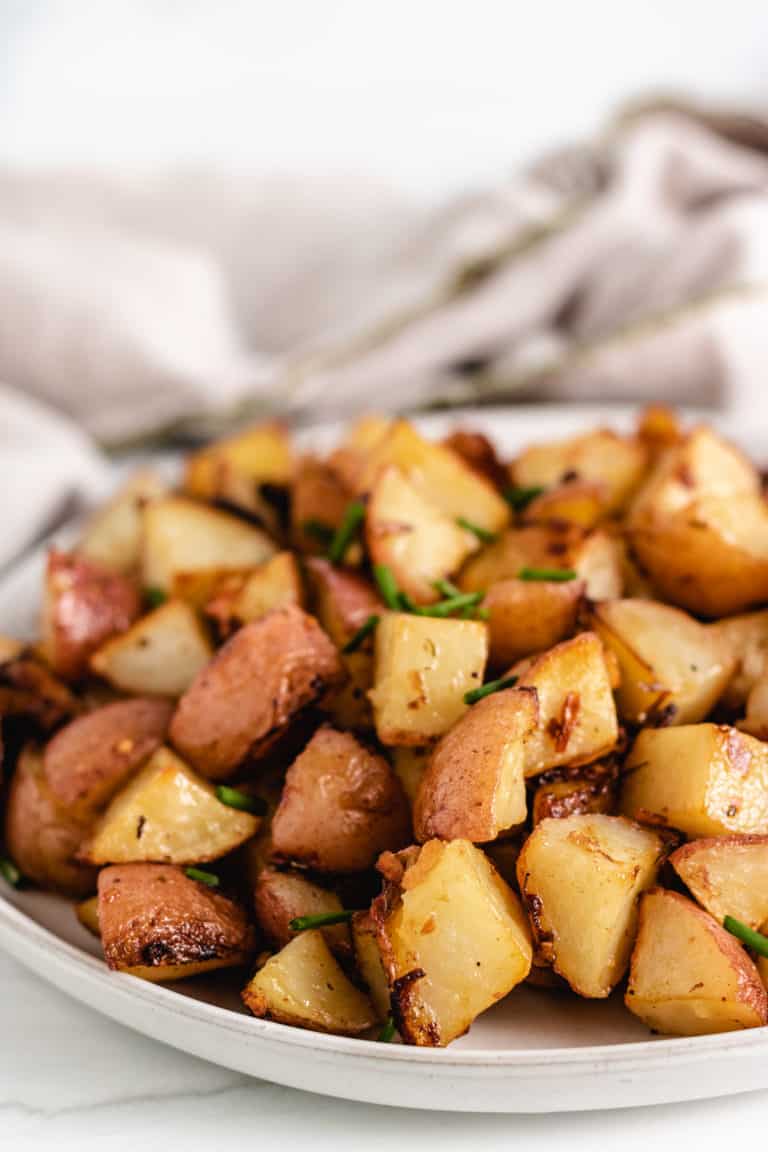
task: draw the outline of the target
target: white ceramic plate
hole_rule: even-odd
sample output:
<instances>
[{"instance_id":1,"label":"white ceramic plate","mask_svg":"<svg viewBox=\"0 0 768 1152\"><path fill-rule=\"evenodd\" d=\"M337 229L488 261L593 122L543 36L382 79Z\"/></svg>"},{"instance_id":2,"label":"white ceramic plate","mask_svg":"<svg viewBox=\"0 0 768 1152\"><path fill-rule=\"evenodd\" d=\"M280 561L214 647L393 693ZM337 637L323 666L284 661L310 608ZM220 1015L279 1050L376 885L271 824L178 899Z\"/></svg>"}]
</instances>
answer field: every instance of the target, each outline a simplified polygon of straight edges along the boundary
<instances>
[{"instance_id":1,"label":"white ceramic plate","mask_svg":"<svg viewBox=\"0 0 768 1152\"><path fill-rule=\"evenodd\" d=\"M240 1007L237 984L201 980L184 982L171 989L109 972L99 958L99 944L79 925L68 902L37 891L15 892L3 886L0 896L0 946L51 983L113 1019L161 1041L224 1066L274 1082L334 1096L391 1105L463 1111L543 1112L664 1103L728 1094L768 1087L768 1029L691 1039L656 1039L624 1009L619 997L596 1003L522 987L475 1022L469 1034L445 1050L416 1049L311 1033L250 1017ZM425 428L439 434L459 421L490 432L506 452L532 440L556 437L607 419L605 411L546 408L479 412L424 420ZM23 636L33 629L41 585L42 553L28 558L0 582L0 631ZM768 445L730 423L726 430L757 457L768 456ZM325 427L310 436L324 447L332 441L335 430ZM628 426L630 413L607 414L613 426Z\"/></svg>"}]
</instances>

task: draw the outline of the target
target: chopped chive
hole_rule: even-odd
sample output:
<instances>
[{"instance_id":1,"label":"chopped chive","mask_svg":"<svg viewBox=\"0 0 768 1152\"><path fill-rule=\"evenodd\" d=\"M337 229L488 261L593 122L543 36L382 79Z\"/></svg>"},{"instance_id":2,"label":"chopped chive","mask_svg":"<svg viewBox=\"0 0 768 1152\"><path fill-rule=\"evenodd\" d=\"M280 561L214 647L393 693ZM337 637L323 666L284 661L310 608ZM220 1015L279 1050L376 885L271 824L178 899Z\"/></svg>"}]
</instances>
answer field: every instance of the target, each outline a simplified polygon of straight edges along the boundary
<instances>
[{"instance_id":1,"label":"chopped chive","mask_svg":"<svg viewBox=\"0 0 768 1152\"><path fill-rule=\"evenodd\" d=\"M154 608L158 607L167 601L168 597L166 592L162 587L152 586L144 589L144 597L146 602L150 608Z\"/></svg>"},{"instance_id":2,"label":"chopped chive","mask_svg":"<svg viewBox=\"0 0 768 1152\"><path fill-rule=\"evenodd\" d=\"M394 1037L397 1030L392 1016L389 1015L376 1040L381 1043L390 1043Z\"/></svg>"},{"instance_id":3,"label":"chopped chive","mask_svg":"<svg viewBox=\"0 0 768 1152\"><path fill-rule=\"evenodd\" d=\"M514 486L505 490L503 494L505 499L515 511L522 511L537 497L542 494L545 490L544 486L538 486L520 487Z\"/></svg>"},{"instance_id":4,"label":"chopped chive","mask_svg":"<svg viewBox=\"0 0 768 1152\"><path fill-rule=\"evenodd\" d=\"M342 911L340 912L300 916L291 920L289 925L290 931L297 932L343 923L349 923L354 913L351 911Z\"/></svg>"},{"instance_id":5,"label":"chopped chive","mask_svg":"<svg viewBox=\"0 0 768 1152\"><path fill-rule=\"evenodd\" d=\"M194 867L189 867L185 869L185 874L188 878L211 887L218 887L220 882L219 876L206 870Z\"/></svg>"},{"instance_id":6,"label":"chopped chive","mask_svg":"<svg viewBox=\"0 0 768 1152\"><path fill-rule=\"evenodd\" d=\"M420 606L416 608L416 613L423 616L438 617L448 617L453 613L469 607L476 607L483 598L483 592L474 592L470 593L461 593L431 605Z\"/></svg>"},{"instance_id":7,"label":"chopped chive","mask_svg":"<svg viewBox=\"0 0 768 1152\"><path fill-rule=\"evenodd\" d=\"M517 574L517 578L524 581L559 582L566 582L576 579L578 574L575 570L571 569L538 568L534 567L523 567Z\"/></svg>"},{"instance_id":8,"label":"chopped chive","mask_svg":"<svg viewBox=\"0 0 768 1152\"><path fill-rule=\"evenodd\" d=\"M373 572L376 583L383 599L388 608L394 611L402 611L402 605L400 595L394 575L388 566L376 564L373 568Z\"/></svg>"},{"instance_id":9,"label":"chopped chive","mask_svg":"<svg viewBox=\"0 0 768 1152\"><path fill-rule=\"evenodd\" d=\"M456 520L457 525L467 531L473 534L483 543L489 544L495 542L497 538L497 534L474 523L463 517L458 517Z\"/></svg>"},{"instance_id":10,"label":"chopped chive","mask_svg":"<svg viewBox=\"0 0 768 1152\"><path fill-rule=\"evenodd\" d=\"M304 521L301 525L301 529L303 533L317 540L326 549L330 546L335 534L333 527L317 519L311 519Z\"/></svg>"},{"instance_id":11,"label":"chopped chive","mask_svg":"<svg viewBox=\"0 0 768 1152\"><path fill-rule=\"evenodd\" d=\"M727 915L723 922L724 928L739 939L762 957L768 957L768 937L750 928L745 924L737 919Z\"/></svg>"},{"instance_id":12,"label":"chopped chive","mask_svg":"<svg viewBox=\"0 0 768 1152\"><path fill-rule=\"evenodd\" d=\"M0 874L9 886L16 888L19 887L22 879L20 871L10 858L0 858Z\"/></svg>"},{"instance_id":13,"label":"chopped chive","mask_svg":"<svg viewBox=\"0 0 768 1152\"><path fill-rule=\"evenodd\" d=\"M372 613L346 644L342 648L343 653L351 653L357 650L362 645L369 635L373 633L377 626L380 620L380 616Z\"/></svg>"},{"instance_id":14,"label":"chopped chive","mask_svg":"<svg viewBox=\"0 0 768 1152\"><path fill-rule=\"evenodd\" d=\"M480 606L482 607L478 607L475 613L475 618L477 619L486 621L490 619L490 611L488 608Z\"/></svg>"},{"instance_id":15,"label":"chopped chive","mask_svg":"<svg viewBox=\"0 0 768 1152\"><path fill-rule=\"evenodd\" d=\"M346 508L341 524L335 533L328 549L328 560L335 565L341 564L347 551L358 531L365 516L365 504L360 501L353 501Z\"/></svg>"},{"instance_id":16,"label":"chopped chive","mask_svg":"<svg viewBox=\"0 0 768 1152\"><path fill-rule=\"evenodd\" d=\"M464 696L465 704L472 705L487 696L502 690L512 687L517 683L518 676L510 676L508 677L489 682L475 689L468 691Z\"/></svg>"},{"instance_id":17,"label":"chopped chive","mask_svg":"<svg viewBox=\"0 0 768 1152\"><path fill-rule=\"evenodd\" d=\"M413 600L406 592L400 591L398 594L399 603L402 611L413 613L416 611L416 606Z\"/></svg>"},{"instance_id":18,"label":"chopped chive","mask_svg":"<svg viewBox=\"0 0 768 1152\"><path fill-rule=\"evenodd\" d=\"M248 793L225 785L218 785L215 790L217 799L226 806L260 816L265 814L267 805L263 798Z\"/></svg>"},{"instance_id":19,"label":"chopped chive","mask_svg":"<svg viewBox=\"0 0 768 1152\"><path fill-rule=\"evenodd\" d=\"M433 582L433 586L443 597L448 598L461 594L461 589L448 579L440 579Z\"/></svg>"}]
</instances>

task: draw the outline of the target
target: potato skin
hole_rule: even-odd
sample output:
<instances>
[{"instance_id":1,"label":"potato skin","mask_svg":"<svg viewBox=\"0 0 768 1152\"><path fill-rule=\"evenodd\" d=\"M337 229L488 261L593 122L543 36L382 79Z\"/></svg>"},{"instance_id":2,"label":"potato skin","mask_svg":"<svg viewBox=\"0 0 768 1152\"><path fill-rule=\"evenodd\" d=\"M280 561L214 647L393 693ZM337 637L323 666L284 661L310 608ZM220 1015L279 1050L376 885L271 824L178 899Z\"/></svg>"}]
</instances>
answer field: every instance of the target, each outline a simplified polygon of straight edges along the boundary
<instances>
[{"instance_id":1,"label":"potato skin","mask_svg":"<svg viewBox=\"0 0 768 1152\"><path fill-rule=\"evenodd\" d=\"M515 579L506 579L491 585L487 592L483 603L489 612L489 662L494 669L501 670L523 657L548 649L573 634L576 628L578 611L584 596L586 585L581 579L565 582L528 582Z\"/></svg>"},{"instance_id":2,"label":"potato skin","mask_svg":"<svg viewBox=\"0 0 768 1152\"><path fill-rule=\"evenodd\" d=\"M293 604L274 611L242 628L220 650L208 666L201 671L180 700L171 722L170 737L177 749L202 774L212 779L225 779L247 758L258 758L300 711L343 680L343 670L337 650L315 620Z\"/></svg>"},{"instance_id":3,"label":"potato skin","mask_svg":"<svg viewBox=\"0 0 768 1152\"><path fill-rule=\"evenodd\" d=\"M356 872L371 867L381 851L402 849L410 837L410 816L408 803L397 776L385 758L369 750L351 734L324 727L319 729L304 751L289 768L281 800L272 822L273 851L278 858L296 861L321 871L336 872Z\"/></svg>"},{"instance_id":4,"label":"potato skin","mask_svg":"<svg viewBox=\"0 0 768 1152\"><path fill-rule=\"evenodd\" d=\"M45 779L56 802L89 818L108 802L121 785L146 761L163 742L173 710L172 703L161 699L138 698L112 703L76 719L58 732L46 747L44 755Z\"/></svg>"},{"instance_id":5,"label":"potato skin","mask_svg":"<svg viewBox=\"0 0 768 1152\"><path fill-rule=\"evenodd\" d=\"M253 901L258 924L270 944L281 949L297 934L290 927L291 920L302 916L341 912L343 905L336 894L309 881L306 877L295 871L282 871L269 867L260 873L254 886ZM335 954L349 957L351 952L350 928L345 922L321 928L325 941Z\"/></svg>"}]
</instances>

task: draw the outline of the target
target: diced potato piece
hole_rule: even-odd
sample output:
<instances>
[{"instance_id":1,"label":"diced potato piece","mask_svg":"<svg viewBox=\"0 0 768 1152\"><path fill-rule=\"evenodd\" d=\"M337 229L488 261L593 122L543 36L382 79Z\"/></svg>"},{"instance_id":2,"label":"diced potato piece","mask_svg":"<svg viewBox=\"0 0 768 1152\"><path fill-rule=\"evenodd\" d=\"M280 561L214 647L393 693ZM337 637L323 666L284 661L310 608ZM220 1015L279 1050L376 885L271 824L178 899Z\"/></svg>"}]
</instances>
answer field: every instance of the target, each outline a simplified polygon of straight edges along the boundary
<instances>
[{"instance_id":1,"label":"diced potato piece","mask_svg":"<svg viewBox=\"0 0 768 1152\"><path fill-rule=\"evenodd\" d=\"M232 851L255 834L259 826L259 819L251 814L225 805L218 800L213 787L198 776L167 748L161 748L125 788L113 799L81 852L81 857L93 864L152 862L188 865L214 860Z\"/></svg>"},{"instance_id":2,"label":"diced potato piece","mask_svg":"<svg viewBox=\"0 0 768 1152\"><path fill-rule=\"evenodd\" d=\"M267 524L274 526L274 509L262 495L262 486L288 487L293 471L293 458L289 435L285 427L276 423L265 423L253 426L230 438L217 441L189 457L186 462L184 485L187 492L203 500L220 500L261 516Z\"/></svg>"},{"instance_id":3,"label":"diced potato piece","mask_svg":"<svg viewBox=\"0 0 768 1152\"><path fill-rule=\"evenodd\" d=\"M93 652L109 638L126 630L139 614L141 605L137 587L128 579L77 556L51 551L48 556L41 626L41 649L54 672L66 679L78 680L87 672L89 659Z\"/></svg>"},{"instance_id":4,"label":"diced potato piece","mask_svg":"<svg viewBox=\"0 0 768 1152\"><path fill-rule=\"evenodd\" d=\"M386 759L365 747L351 734L324 727L319 729L304 750L289 768L280 802L272 822L273 849L277 857L300 863L317 870L332 872L355 872L370 868L384 849L399 850L410 840L410 814L406 798L391 766Z\"/></svg>"},{"instance_id":5,"label":"diced potato piece","mask_svg":"<svg viewBox=\"0 0 768 1152\"><path fill-rule=\"evenodd\" d=\"M734 616L708 625L712 631L725 642L730 654L736 662L735 670L722 696L722 702L725 707L735 710L744 708L749 694L756 682L768 673L768 610Z\"/></svg>"},{"instance_id":6,"label":"diced potato piece","mask_svg":"<svg viewBox=\"0 0 768 1152\"><path fill-rule=\"evenodd\" d=\"M604 485L606 492L606 506L608 511L616 511L623 507L642 479L647 466L647 450L638 439L621 436L607 428L598 430L557 442L541 443L528 448L519 455L511 467L513 483L523 487L543 486L548 488L561 483L566 477Z\"/></svg>"},{"instance_id":7,"label":"diced potato piece","mask_svg":"<svg viewBox=\"0 0 768 1152\"><path fill-rule=\"evenodd\" d=\"M641 730L626 762L620 804L625 814L641 821L677 828L690 837L717 836L734 832L768 834L768 745L725 725L699 724L674 728Z\"/></svg>"},{"instance_id":8,"label":"diced potato piece","mask_svg":"<svg viewBox=\"0 0 768 1152\"><path fill-rule=\"evenodd\" d=\"M384 616L377 627L375 643L374 686L370 694L378 738L386 745L426 745L447 732L466 710L464 694L482 684L487 655L487 628L482 622L413 616L409 614L392 613Z\"/></svg>"},{"instance_id":9,"label":"diced potato piece","mask_svg":"<svg viewBox=\"0 0 768 1152\"><path fill-rule=\"evenodd\" d=\"M425 1046L444 1046L467 1031L475 1017L505 996L529 974L532 956L529 930L519 900L498 874L484 853L468 841L428 841L415 859L406 867L398 888L374 902L373 913L379 928L379 944L390 988L393 1013L399 1033L407 1043Z\"/></svg>"},{"instance_id":10,"label":"diced potato piece","mask_svg":"<svg viewBox=\"0 0 768 1152\"><path fill-rule=\"evenodd\" d=\"M380 472L373 484L367 506L366 519L366 541L372 563L390 567L399 587L419 603L430 603L440 598L433 583L455 573L467 556L478 549L478 538L458 525L456 519L449 516L429 500L396 468L387 467Z\"/></svg>"},{"instance_id":11,"label":"diced potato piece","mask_svg":"<svg viewBox=\"0 0 768 1152\"><path fill-rule=\"evenodd\" d=\"M360 1035L376 1023L376 1014L367 997L349 981L330 951L321 932L312 930L299 934L257 972L243 991L242 999L253 1015L312 1030L344 1035Z\"/></svg>"},{"instance_id":12,"label":"diced potato piece","mask_svg":"<svg viewBox=\"0 0 768 1152\"><path fill-rule=\"evenodd\" d=\"M98 894L80 902L75 906L75 910L78 921L94 936L100 937L100 928L98 914Z\"/></svg>"},{"instance_id":13,"label":"diced potato piece","mask_svg":"<svg viewBox=\"0 0 768 1152\"><path fill-rule=\"evenodd\" d=\"M546 819L537 825L523 847L517 866L520 890L529 913L535 942L544 959L581 995L590 998L606 998L626 971L634 938L639 894L654 883L663 853L662 837L625 819L599 814L578 814L559 819Z\"/></svg>"},{"instance_id":14,"label":"diced potato piece","mask_svg":"<svg viewBox=\"0 0 768 1152\"><path fill-rule=\"evenodd\" d=\"M463 517L487 531L497 532L510 522L510 510L508 504L488 481L467 465L459 455L443 445L425 440L408 421L398 420L388 428L385 435L375 441L367 455L361 472L356 479L357 490L362 493L371 491L380 473L387 467L394 467L400 470L425 499L453 519Z\"/></svg>"},{"instance_id":15,"label":"diced potato piece","mask_svg":"<svg viewBox=\"0 0 768 1152\"><path fill-rule=\"evenodd\" d=\"M544 491L536 497L525 507L521 519L524 523L563 522L575 525L585 529L591 529L607 516L609 509L610 498L608 486L602 483L586 482L577 479L563 483Z\"/></svg>"},{"instance_id":16,"label":"diced potato piece","mask_svg":"<svg viewBox=\"0 0 768 1152\"><path fill-rule=\"evenodd\" d=\"M550 818L561 819L570 815L594 813L611 813L615 806L617 790L616 779L617 769L615 763L609 760L575 769L568 769L551 774L556 778L545 778L537 787L533 797L532 814L534 826L543 820Z\"/></svg>"},{"instance_id":17,"label":"diced potato piece","mask_svg":"<svg viewBox=\"0 0 768 1152\"><path fill-rule=\"evenodd\" d=\"M679 848L670 856L669 861L697 901L721 924L727 915L733 917L759 931L768 918L768 835L734 835L696 840Z\"/></svg>"},{"instance_id":18,"label":"diced potato piece","mask_svg":"<svg viewBox=\"0 0 768 1152\"><path fill-rule=\"evenodd\" d=\"M468 428L459 427L442 440L443 445L461 457L471 468L489 481L495 488L502 489L508 486L508 473L498 456L494 444L486 435Z\"/></svg>"},{"instance_id":19,"label":"diced potato piece","mask_svg":"<svg viewBox=\"0 0 768 1152\"><path fill-rule=\"evenodd\" d=\"M232 586L239 589L254 570L252 566L239 569L228 567L217 567L187 571L179 571L174 573L169 594L170 599L183 601L197 611L203 611L208 603L222 590L229 590Z\"/></svg>"},{"instance_id":20,"label":"diced potato piece","mask_svg":"<svg viewBox=\"0 0 768 1152\"><path fill-rule=\"evenodd\" d=\"M390 999L389 986L382 960L377 938L378 930L375 922L368 912L356 912L352 919L351 927L354 956L357 970L367 990L380 1021L385 1019L390 1015Z\"/></svg>"},{"instance_id":21,"label":"diced potato piece","mask_svg":"<svg viewBox=\"0 0 768 1152\"><path fill-rule=\"evenodd\" d=\"M645 724L649 717L663 718L666 724L689 724L704 719L719 699L733 671L734 661L727 646L713 631L678 609L650 600L626 599L599 603L591 611L591 625L609 650L617 656L621 670L621 679L617 692L617 703L621 719L632 724Z\"/></svg>"},{"instance_id":22,"label":"diced potato piece","mask_svg":"<svg viewBox=\"0 0 768 1152\"><path fill-rule=\"evenodd\" d=\"M291 921L299 917L342 913L342 905L336 893L312 883L302 874L293 870L282 871L269 867L260 872L254 887L254 905L257 921L269 944L279 949L285 946L296 934L290 927ZM349 957L351 949L349 924L339 923L323 927L321 931L330 949L336 954Z\"/></svg>"},{"instance_id":23,"label":"diced potato piece","mask_svg":"<svg viewBox=\"0 0 768 1152\"><path fill-rule=\"evenodd\" d=\"M157 474L149 470L142 470L129 479L110 502L89 521L77 549L84 558L112 571L127 575L137 574L140 567L142 547L144 510L147 504L165 494L167 487Z\"/></svg>"},{"instance_id":24,"label":"diced potato piece","mask_svg":"<svg viewBox=\"0 0 768 1152\"><path fill-rule=\"evenodd\" d=\"M144 512L143 581L145 586L171 592L175 575L203 569L244 568L256 566L267 560L276 550L274 544L262 530L231 515L181 497L170 497L153 502Z\"/></svg>"},{"instance_id":25,"label":"diced potato piece","mask_svg":"<svg viewBox=\"0 0 768 1152\"><path fill-rule=\"evenodd\" d=\"M183 601L169 601L143 617L126 632L108 642L94 653L90 662L91 669L121 691L176 697L183 694L212 656L212 648L195 612Z\"/></svg>"},{"instance_id":26,"label":"diced potato piece","mask_svg":"<svg viewBox=\"0 0 768 1152\"><path fill-rule=\"evenodd\" d=\"M545 650L565 639L575 631L579 609L587 586L581 579L564 582L506 579L490 586L482 603L489 613L490 664L495 669L502 669L523 657Z\"/></svg>"},{"instance_id":27,"label":"diced potato piece","mask_svg":"<svg viewBox=\"0 0 768 1152\"><path fill-rule=\"evenodd\" d=\"M330 465L312 457L303 457L297 464L291 487L291 534L294 545L304 552L324 552L326 547L308 526L314 524L323 524L331 533L341 525L348 504L353 498L353 490L345 485Z\"/></svg>"},{"instance_id":28,"label":"diced potato piece","mask_svg":"<svg viewBox=\"0 0 768 1152\"><path fill-rule=\"evenodd\" d=\"M415 803L421 782L432 754L432 747L425 748L401 746L391 749L392 764L412 808Z\"/></svg>"},{"instance_id":29,"label":"diced potato piece","mask_svg":"<svg viewBox=\"0 0 768 1152\"><path fill-rule=\"evenodd\" d=\"M348 425L343 438L328 458L328 463L344 485L353 491L372 451L383 439L394 423L391 418L378 414L368 414Z\"/></svg>"},{"instance_id":30,"label":"diced potato piece","mask_svg":"<svg viewBox=\"0 0 768 1152\"><path fill-rule=\"evenodd\" d=\"M294 554L289 552L280 552L247 576L233 577L218 588L216 595L206 604L206 614L215 620L222 631L259 619L272 609L289 604L303 605L304 597L301 575L298 562Z\"/></svg>"},{"instance_id":31,"label":"diced potato piece","mask_svg":"<svg viewBox=\"0 0 768 1152\"><path fill-rule=\"evenodd\" d=\"M560 766L585 764L611 752L616 745L619 733L609 671L601 642L594 633L585 632L556 646L533 660L520 674L517 687L535 687L538 696L539 716L537 728L526 740L526 776L532 776Z\"/></svg>"},{"instance_id":32,"label":"diced potato piece","mask_svg":"<svg viewBox=\"0 0 768 1152\"><path fill-rule=\"evenodd\" d=\"M46 732L82 710L82 700L71 692L32 651L20 646L16 655L11 656L12 648L6 644L7 657L0 658L0 717L19 716L29 718L39 728Z\"/></svg>"},{"instance_id":33,"label":"diced potato piece","mask_svg":"<svg viewBox=\"0 0 768 1152\"><path fill-rule=\"evenodd\" d=\"M437 745L422 780L414 808L414 830L417 840L423 842L433 838L464 839L478 843L494 840L505 831L525 821L527 813L525 778L525 739L538 722L538 704L535 690L510 688L483 698L469 709Z\"/></svg>"},{"instance_id":34,"label":"diced potato piece","mask_svg":"<svg viewBox=\"0 0 768 1152\"><path fill-rule=\"evenodd\" d=\"M314 611L321 625L337 646L341 648L350 640L371 615L380 614L385 610L383 603L370 583L357 573L332 565L326 560L314 557L307 560L307 571L312 591Z\"/></svg>"},{"instance_id":35,"label":"diced potato piece","mask_svg":"<svg viewBox=\"0 0 768 1152\"><path fill-rule=\"evenodd\" d=\"M273 611L238 630L201 672L180 700L171 725L171 741L192 765L209 778L218 779L228 777L247 758L260 757L286 729L300 712L340 683L344 674L336 649L314 619L295 606L290 605Z\"/></svg>"},{"instance_id":36,"label":"diced potato piece","mask_svg":"<svg viewBox=\"0 0 768 1152\"><path fill-rule=\"evenodd\" d=\"M109 967L153 982L177 980L223 968L245 964L253 948L253 935L242 907L219 892L186 876L181 868L163 864L131 863L104 868L99 874L98 893L98 922L106 961Z\"/></svg>"},{"instance_id":37,"label":"diced potato piece","mask_svg":"<svg viewBox=\"0 0 768 1152\"><path fill-rule=\"evenodd\" d=\"M768 1022L768 997L755 966L737 940L693 903L677 893L657 888L643 895L640 907L638 935L632 957L629 982L625 998L626 1007L656 1032L689 1036L731 1031L764 1025Z\"/></svg>"}]
</instances>

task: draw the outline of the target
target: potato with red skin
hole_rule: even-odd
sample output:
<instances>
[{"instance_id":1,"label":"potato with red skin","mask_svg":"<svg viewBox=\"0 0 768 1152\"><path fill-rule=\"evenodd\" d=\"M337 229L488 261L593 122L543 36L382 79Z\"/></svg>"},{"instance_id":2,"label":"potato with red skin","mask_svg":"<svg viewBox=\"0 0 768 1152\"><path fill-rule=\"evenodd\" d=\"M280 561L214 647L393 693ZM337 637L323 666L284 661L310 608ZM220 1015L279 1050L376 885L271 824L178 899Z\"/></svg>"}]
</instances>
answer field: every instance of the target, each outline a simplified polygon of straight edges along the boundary
<instances>
[{"instance_id":1,"label":"potato with red skin","mask_svg":"<svg viewBox=\"0 0 768 1152\"><path fill-rule=\"evenodd\" d=\"M489 639L489 663L495 670L503 670L521 658L549 649L573 634L576 629L578 613L586 591L584 580L557 581L525 581L513 578L499 581L488 588L483 604L489 615L488 625Z\"/></svg>"},{"instance_id":2,"label":"potato with red skin","mask_svg":"<svg viewBox=\"0 0 768 1152\"><path fill-rule=\"evenodd\" d=\"M163 743L173 710L172 702L157 698L138 698L114 702L78 718L59 731L45 748L44 769L46 782L57 803L88 820L106 805L115 793L154 752Z\"/></svg>"},{"instance_id":3,"label":"potato with red skin","mask_svg":"<svg viewBox=\"0 0 768 1152\"><path fill-rule=\"evenodd\" d=\"M300 917L341 913L343 909L337 894L312 882L299 872L292 870L283 871L267 866L257 877L253 892L254 907L258 924L270 944L280 950L297 934L290 926L293 920ZM349 957L351 953L351 946L349 926L344 922L323 927L321 931L330 949L337 955Z\"/></svg>"},{"instance_id":4,"label":"potato with red skin","mask_svg":"<svg viewBox=\"0 0 768 1152\"><path fill-rule=\"evenodd\" d=\"M410 839L410 815L408 803L396 774L384 757L368 749L351 734L324 727L318 730L304 751L289 768L280 803L271 824L274 856L327 872L356 872L372 867L381 851L401 849Z\"/></svg>"},{"instance_id":5,"label":"potato with red skin","mask_svg":"<svg viewBox=\"0 0 768 1152\"><path fill-rule=\"evenodd\" d=\"M244 760L259 758L289 726L295 716L343 681L344 671L337 651L315 619L291 604L275 610L239 630L198 675L179 702L171 722L170 735L172 743L192 766L210 779L226 779Z\"/></svg>"},{"instance_id":6,"label":"potato with red skin","mask_svg":"<svg viewBox=\"0 0 768 1152\"><path fill-rule=\"evenodd\" d=\"M41 632L42 649L53 670L66 680L78 680L87 673L90 656L109 638L128 629L141 613L141 599L136 585L128 578L75 555L53 551L49 552L45 586Z\"/></svg>"}]
</instances>

